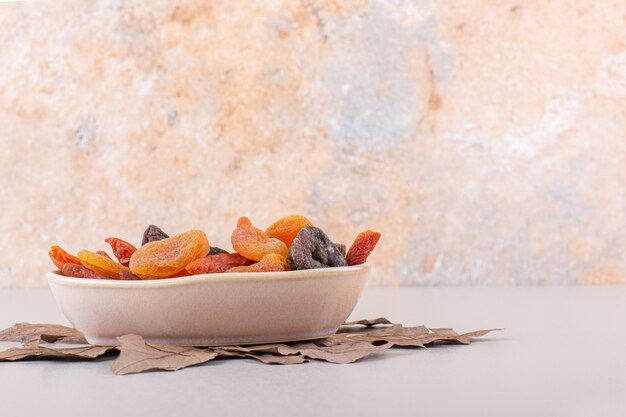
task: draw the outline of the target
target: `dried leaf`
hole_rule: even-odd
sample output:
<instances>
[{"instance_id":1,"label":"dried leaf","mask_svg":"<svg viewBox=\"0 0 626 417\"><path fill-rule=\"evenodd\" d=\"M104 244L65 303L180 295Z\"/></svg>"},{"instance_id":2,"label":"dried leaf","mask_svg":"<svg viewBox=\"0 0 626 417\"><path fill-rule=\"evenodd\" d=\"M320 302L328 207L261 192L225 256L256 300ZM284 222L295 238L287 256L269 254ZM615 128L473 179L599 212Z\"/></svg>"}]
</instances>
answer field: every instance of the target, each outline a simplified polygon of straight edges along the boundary
<instances>
[{"instance_id":1,"label":"dried leaf","mask_svg":"<svg viewBox=\"0 0 626 417\"><path fill-rule=\"evenodd\" d=\"M249 346L230 346L222 348L228 352L251 353L268 353L285 357L300 356L305 358L322 360L334 363L350 363L368 356L378 351L392 347L392 344L388 344L376 346L366 342L361 342L328 346L320 345L315 342L306 342L302 343L276 344Z\"/></svg>"},{"instance_id":2,"label":"dried leaf","mask_svg":"<svg viewBox=\"0 0 626 417\"><path fill-rule=\"evenodd\" d=\"M39 339L48 342L53 343L57 341L67 343L88 344L82 333L73 328L55 324L44 324L18 323L13 326L4 330L0 331L0 341L15 342L21 342L25 343L30 341Z\"/></svg>"},{"instance_id":3,"label":"dried leaf","mask_svg":"<svg viewBox=\"0 0 626 417\"><path fill-rule=\"evenodd\" d=\"M67 358L80 359L91 359L104 355L110 351L119 351L119 355L112 368L116 374L127 374L153 370L175 370L202 363L218 358L251 358L267 364L301 364L311 359L337 363L350 363L367 357L377 352L397 346L421 348L434 343L449 343L470 344L473 338L483 336L497 329L481 330L460 334L449 328L437 328L429 329L425 326L405 327L381 317L373 320L363 320L345 323L336 334L312 341L265 344L249 346L227 346L208 348L199 348L153 344L136 335L126 335L119 338L121 345L116 347L89 345L78 331L68 327L56 325L21 323L0 332L0 342L23 342L22 346L10 348L0 352L0 361L11 361L36 358L55 359Z\"/></svg>"},{"instance_id":4,"label":"dried leaf","mask_svg":"<svg viewBox=\"0 0 626 417\"><path fill-rule=\"evenodd\" d=\"M344 323L342 326L348 326L361 325L369 327L381 324L388 325L393 325L394 323L383 317L380 317L375 319L369 320L361 320L349 322Z\"/></svg>"},{"instance_id":5,"label":"dried leaf","mask_svg":"<svg viewBox=\"0 0 626 417\"><path fill-rule=\"evenodd\" d=\"M67 347L58 347L53 345L43 344L38 340L32 340L19 347L13 347L0 352L0 361L12 361L26 359L36 359L34 358L47 359L63 358L70 359L93 359L102 355L115 348L108 346L86 345Z\"/></svg>"},{"instance_id":6,"label":"dried leaf","mask_svg":"<svg viewBox=\"0 0 626 417\"><path fill-rule=\"evenodd\" d=\"M298 364L306 362L308 360L301 355L289 355L285 356L266 354L258 354L256 353L233 350L216 349L215 351L218 355L218 357L229 357L252 358L267 364Z\"/></svg>"},{"instance_id":7,"label":"dried leaf","mask_svg":"<svg viewBox=\"0 0 626 417\"><path fill-rule=\"evenodd\" d=\"M217 357L217 353L210 349L202 349L190 347L167 345L161 345L146 343L141 336L135 335L126 335L118 338L120 344L117 348L120 352L119 356L113 364L112 369L115 374L121 375L146 371L151 370L177 370L190 366L203 363L212 360Z\"/></svg>"},{"instance_id":8,"label":"dried leaf","mask_svg":"<svg viewBox=\"0 0 626 417\"><path fill-rule=\"evenodd\" d=\"M341 344L330 346L319 346L313 343L305 343L292 346L296 349L304 356L313 359L322 360L333 363L340 364L344 364L351 363L369 356L379 351L391 348L394 345L390 343L378 346L365 342L359 342L352 344Z\"/></svg>"},{"instance_id":9,"label":"dried leaf","mask_svg":"<svg viewBox=\"0 0 626 417\"><path fill-rule=\"evenodd\" d=\"M441 329L429 329L424 326L410 327L404 327L400 325L393 325L395 326L375 330L365 333L339 333L332 335L320 340L321 344L325 346L331 346L343 344L353 344L357 342L365 342L377 345L383 345L390 342L393 346L412 347L424 347L429 344L437 342L454 342L463 344L467 344L471 343L471 338L479 335L483 335L498 329L492 329L460 335L453 330L445 328Z\"/></svg>"}]
</instances>

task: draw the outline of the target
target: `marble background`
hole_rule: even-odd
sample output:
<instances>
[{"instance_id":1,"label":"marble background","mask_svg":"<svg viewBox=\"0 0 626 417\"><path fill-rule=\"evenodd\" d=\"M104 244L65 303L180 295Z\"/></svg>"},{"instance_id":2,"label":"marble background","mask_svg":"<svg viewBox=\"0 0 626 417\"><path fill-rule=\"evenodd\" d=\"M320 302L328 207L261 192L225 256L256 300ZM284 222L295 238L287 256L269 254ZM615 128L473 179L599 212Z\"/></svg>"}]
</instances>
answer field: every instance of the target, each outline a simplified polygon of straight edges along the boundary
<instances>
[{"instance_id":1,"label":"marble background","mask_svg":"<svg viewBox=\"0 0 626 417\"><path fill-rule=\"evenodd\" d=\"M206 230L213 245L226 246L238 216L246 215L263 228L282 215L301 212L325 229L334 240L349 243L360 230L370 228L384 233L373 262L372 285L452 285L603 284L626 282L626 29L626 7L622 1L563 0L541 1L440 0L180 1L57 1L0 4L0 286L44 286L43 272L52 268L46 250L56 243L71 251L105 248L104 237L118 236L138 243L145 225L154 222L172 234L196 227Z\"/></svg>"}]
</instances>

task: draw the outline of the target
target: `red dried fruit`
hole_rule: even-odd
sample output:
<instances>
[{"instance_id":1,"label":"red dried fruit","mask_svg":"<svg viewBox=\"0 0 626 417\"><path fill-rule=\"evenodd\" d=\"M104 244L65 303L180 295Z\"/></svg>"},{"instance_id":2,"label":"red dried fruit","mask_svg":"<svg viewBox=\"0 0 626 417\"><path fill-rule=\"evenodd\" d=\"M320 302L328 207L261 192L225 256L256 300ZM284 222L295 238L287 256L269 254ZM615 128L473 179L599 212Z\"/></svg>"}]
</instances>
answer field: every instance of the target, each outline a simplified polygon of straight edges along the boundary
<instances>
[{"instance_id":1,"label":"red dried fruit","mask_svg":"<svg viewBox=\"0 0 626 417\"><path fill-rule=\"evenodd\" d=\"M382 234L370 230L366 230L358 235L348 251L346 258L348 265L359 265L365 263L368 257L374 249Z\"/></svg>"},{"instance_id":2,"label":"red dried fruit","mask_svg":"<svg viewBox=\"0 0 626 417\"><path fill-rule=\"evenodd\" d=\"M105 251L99 250L101 251L96 251L96 253L102 256L106 257L110 259L112 259Z\"/></svg>"},{"instance_id":3,"label":"red dried fruit","mask_svg":"<svg viewBox=\"0 0 626 417\"><path fill-rule=\"evenodd\" d=\"M136 251L132 256L130 260L130 271L144 280L146 276L157 278L167 278L179 273L187 274L185 267L192 261L198 258L206 256L210 249L209 243L205 233L199 230L193 230L168 238L147 243Z\"/></svg>"},{"instance_id":4,"label":"red dried fruit","mask_svg":"<svg viewBox=\"0 0 626 417\"><path fill-rule=\"evenodd\" d=\"M94 272L105 277L113 279L120 279L120 272L124 270L128 272L128 268L114 261L109 257L85 250L78 251L78 257L81 261L82 265Z\"/></svg>"},{"instance_id":5,"label":"red dried fruit","mask_svg":"<svg viewBox=\"0 0 626 417\"><path fill-rule=\"evenodd\" d=\"M259 261L266 255L274 253L278 254L284 257L288 256L288 250L286 245L279 239L268 237L266 233L252 225L250 221L247 217L241 217L238 221L237 226L231 236L231 242L235 250L244 257L252 260Z\"/></svg>"},{"instance_id":6,"label":"red dried fruit","mask_svg":"<svg viewBox=\"0 0 626 417\"><path fill-rule=\"evenodd\" d=\"M249 266L240 266L231 268L227 272L231 273L240 272L274 272L287 271L290 269L284 257L278 254L273 253L264 256L260 261Z\"/></svg>"},{"instance_id":7,"label":"red dried fruit","mask_svg":"<svg viewBox=\"0 0 626 417\"><path fill-rule=\"evenodd\" d=\"M128 271L126 271L124 270L120 272L120 280L140 280L141 278Z\"/></svg>"},{"instance_id":8,"label":"red dried fruit","mask_svg":"<svg viewBox=\"0 0 626 417\"><path fill-rule=\"evenodd\" d=\"M291 215L279 219L266 229L266 233L269 237L278 239L285 243L289 247L301 229L308 226L313 226L313 223L305 217L300 215Z\"/></svg>"},{"instance_id":9,"label":"red dried fruit","mask_svg":"<svg viewBox=\"0 0 626 417\"><path fill-rule=\"evenodd\" d=\"M59 246L52 246L49 251L49 256L56 267L61 270L64 265L68 263L81 265L80 259L68 253Z\"/></svg>"},{"instance_id":10,"label":"red dried fruit","mask_svg":"<svg viewBox=\"0 0 626 417\"><path fill-rule=\"evenodd\" d=\"M92 271L81 265L73 263L67 263L62 266L61 271L63 275L70 277L82 278L99 279L107 279L107 278Z\"/></svg>"},{"instance_id":11,"label":"red dried fruit","mask_svg":"<svg viewBox=\"0 0 626 417\"><path fill-rule=\"evenodd\" d=\"M123 266L128 266L132 255L137 249L131 244L121 239L111 237L106 239L105 238L105 242L110 244L114 255L119 261Z\"/></svg>"},{"instance_id":12,"label":"red dried fruit","mask_svg":"<svg viewBox=\"0 0 626 417\"><path fill-rule=\"evenodd\" d=\"M241 266L249 265L254 262L238 254L219 253L215 255L209 255L205 257L194 260L185 267L186 271L193 275L225 272L231 268Z\"/></svg>"}]
</instances>

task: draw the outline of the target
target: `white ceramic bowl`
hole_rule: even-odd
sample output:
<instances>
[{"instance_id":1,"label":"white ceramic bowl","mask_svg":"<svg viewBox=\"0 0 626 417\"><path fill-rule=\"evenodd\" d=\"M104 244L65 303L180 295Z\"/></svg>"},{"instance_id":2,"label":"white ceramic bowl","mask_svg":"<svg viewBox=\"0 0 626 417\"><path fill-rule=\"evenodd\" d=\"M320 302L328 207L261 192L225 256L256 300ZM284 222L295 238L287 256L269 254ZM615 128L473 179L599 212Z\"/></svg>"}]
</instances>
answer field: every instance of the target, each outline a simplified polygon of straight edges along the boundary
<instances>
[{"instance_id":1,"label":"white ceramic bowl","mask_svg":"<svg viewBox=\"0 0 626 417\"><path fill-rule=\"evenodd\" d=\"M116 337L126 334L137 334L154 343L202 346L262 343L311 339L334 333L354 309L364 285L368 269L367 265L283 272L209 274L158 280L134 281L100 280L65 277L56 272L47 273L47 278L54 297L65 315L75 328L82 332L91 344L117 344Z\"/></svg>"}]
</instances>

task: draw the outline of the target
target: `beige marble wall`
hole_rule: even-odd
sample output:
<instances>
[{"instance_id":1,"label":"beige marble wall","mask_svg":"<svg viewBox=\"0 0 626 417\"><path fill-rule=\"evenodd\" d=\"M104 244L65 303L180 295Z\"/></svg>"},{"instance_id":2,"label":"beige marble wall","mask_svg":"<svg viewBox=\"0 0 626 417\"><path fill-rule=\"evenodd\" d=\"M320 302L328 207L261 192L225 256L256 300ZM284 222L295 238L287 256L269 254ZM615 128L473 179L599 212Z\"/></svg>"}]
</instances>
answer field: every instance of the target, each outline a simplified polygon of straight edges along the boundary
<instances>
[{"instance_id":1,"label":"beige marble wall","mask_svg":"<svg viewBox=\"0 0 626 417\"><path fill-rule=\"evenodd\" d=\"M0 286L44 286L43 272L51 268L46 249L54 243L71 250L104 248L103 238L113 235L138 242L145 225L155 223L172 233L199 227L206 230L212 243L226 246L238 215L247 215L261 227L288 213L305 213L338 241L349 242L361 229L372 228L384 234L373 260L372 285L436 285L621 283L626 281L626 43L624 2L608 0L500 1L479 0L263 1L57 1L0 4Z\"/></svg>"}]
</instances>

